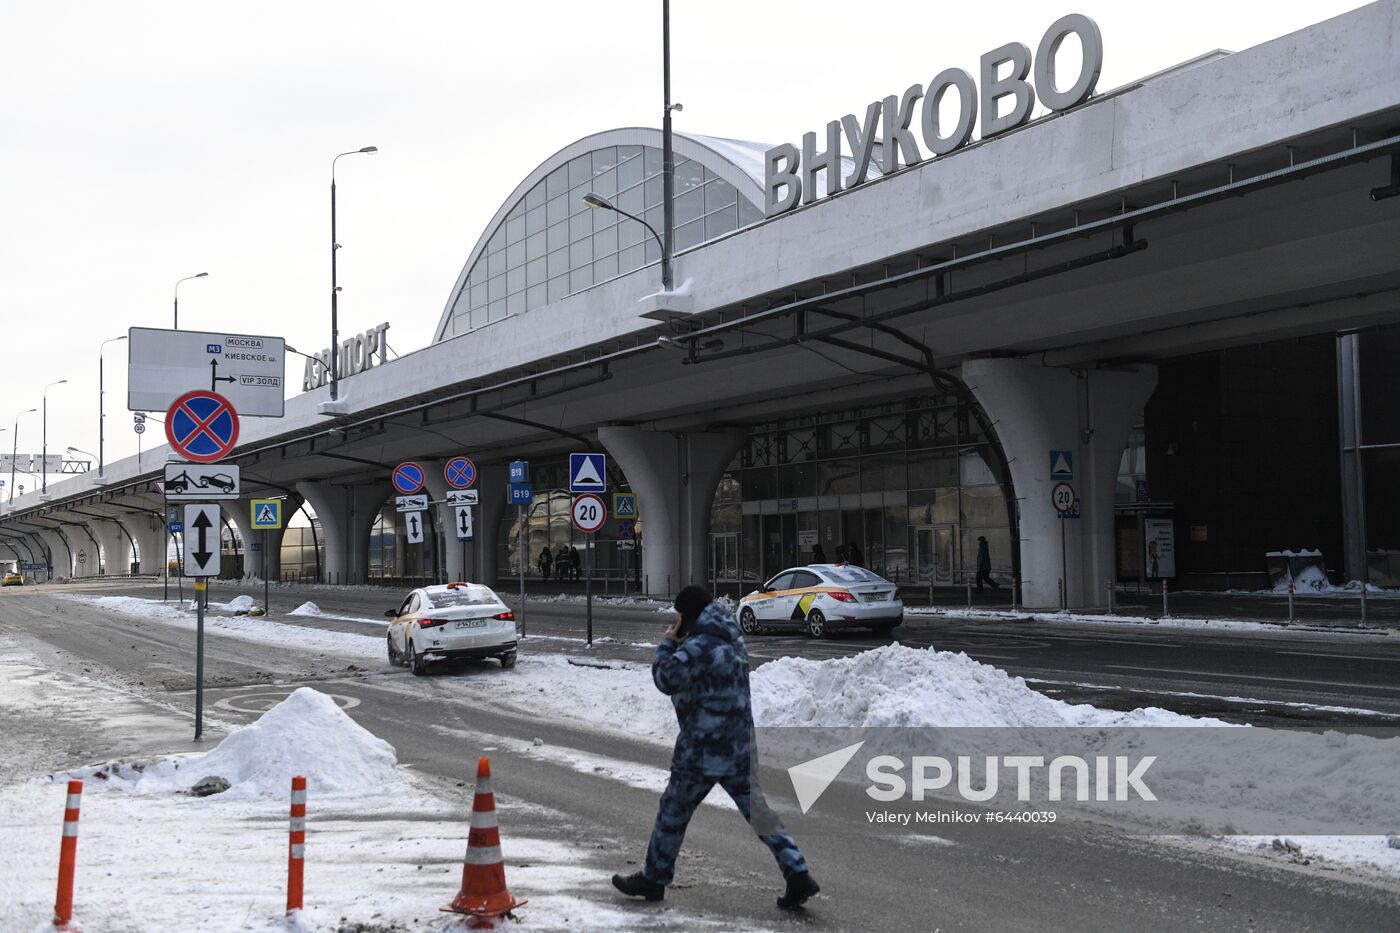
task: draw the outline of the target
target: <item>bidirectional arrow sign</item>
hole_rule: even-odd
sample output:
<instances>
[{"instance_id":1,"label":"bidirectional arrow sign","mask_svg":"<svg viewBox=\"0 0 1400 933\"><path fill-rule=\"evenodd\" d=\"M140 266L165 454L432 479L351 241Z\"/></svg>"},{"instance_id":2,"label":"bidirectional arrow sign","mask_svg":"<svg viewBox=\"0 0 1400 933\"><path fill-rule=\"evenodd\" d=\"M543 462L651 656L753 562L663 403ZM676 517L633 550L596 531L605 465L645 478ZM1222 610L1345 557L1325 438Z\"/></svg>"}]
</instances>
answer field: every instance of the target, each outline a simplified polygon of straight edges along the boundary
<instances>
[{"instance_id":1,"label":"bidirectional arrow sign","mask_svg":"<svg viewBox=\"0 0 1400 933\"><path fill-rule=\"evenodd\" d=\"M399 464L395 469L391 478L392 483L396 491L402 495L411 495L422 490L425 480L424 468L416 462L409 461Z\"/></svg>"},{"instance_id":2,"label":"bidirectional arrow sign","mask_svg":"<svg viewBox=\"0 0 1400 933\"><path fill-rule=\"evenodd\" d=\"M164 464L164 489L166 498L173 501L184 500L236 499L240 497L240 471L238 465L182 463L173 462Z\"/></svg>"},{"instance_id":3,"label":"bidirectional arrow sign","mask_svg":"<svg viewBox=\"0 0 1400 933\"><path fill-rule=\"evenodd\" d=\"M424 538L423 519L422 512L407 512L405 520L407 543L418 544L423 543Z\"/></svg>"},{"instance_id":4,"label":"bidirectional arrow sign","mask_svg":"<svg viewBox=\"0 0 1400 933\"><path fill-rule=\"evenodd\" d=\"M455 489L466 489L474 485L477 475L476 467L470 459L464 456L459 456L448 460L444 467L444 476L449 486Z\"/></svg>"},{"instance_id":5,"label":"bidirectional arrow sign","mask_svg":"<svg viewBox=\"0 0 1400 933\"><path fill-rule=\"evenodd\" d=\"M427 509L429 502L429 497L425 494L418 495L406 495L395 497L396 509L399 513L421 512Z\"/></svg>"},{"instance_id":6,"label":"bidirectional arrow sign","mask_svg":"<svg viewBox=\"0 0 1400 933\"><path fill-rule=\"evenodd\" d=\"M280 529L283 523L282 518L282 501L277 499L253 499L250 505L250 515L252 527L256 529Z\"/></svg>"},{"instance_id":7,"label":"bidirectional arrow sign","mask_svg":"<svg viewBox=\"0 0 1400 933\"><path fill-rule=\"evenodd\" d=\"M597 493L606 491L606 455L602 453L571 453L569 460L569 483L570 493Z\"/></svg>"},{"instance_id":8,"label":"bidirectional arrow sign","mask_svg":"<svg viewBox=\"0 0 1400 933\"><path fill-rule=\"evenodd\" d=\"M473 539L473 532L472 509L468 506L457 506L455 510L454 529L458 540L468 541Z\"/></svg>"},{"instance_id":9,"label":"bidirectional arrow sign","mask_svg":"<svg viewBox=\"0 0 1400 933\"><path fill-rule=\"evenodd\" d=\"M165 425L167 439L172 449L185 458L196 463L211 463L222 459L230 453L236 444L239 432L239 416L225 397L211 391L198 390L186 393L175 400L168 410Z\"/></svg>"},{"instance_id":10,"label":"bidirectional arrow sign","mask_svg":"<svg viewBox=\"0 0 1400 933\"><path fill-rule=\"evenodd\" d=\"M184 571L186 575L199 577L216 576L220 573L220 507L214 504L191 504L184 507L185 525L190 529L186 534L184 553Z\"/></svg>"},{"instance_id":11,"label":"bidirectional arrow sign","mask_svg":"<svg viewBox=\"0 0 1400 933\"><path fill-rule=\"evenodd\" d=\"M470 490L450 490L445 493L444 500L447 504L457 506L471 506L479 504L479 492L474 489Z\"/></svg>"}]
</instances>

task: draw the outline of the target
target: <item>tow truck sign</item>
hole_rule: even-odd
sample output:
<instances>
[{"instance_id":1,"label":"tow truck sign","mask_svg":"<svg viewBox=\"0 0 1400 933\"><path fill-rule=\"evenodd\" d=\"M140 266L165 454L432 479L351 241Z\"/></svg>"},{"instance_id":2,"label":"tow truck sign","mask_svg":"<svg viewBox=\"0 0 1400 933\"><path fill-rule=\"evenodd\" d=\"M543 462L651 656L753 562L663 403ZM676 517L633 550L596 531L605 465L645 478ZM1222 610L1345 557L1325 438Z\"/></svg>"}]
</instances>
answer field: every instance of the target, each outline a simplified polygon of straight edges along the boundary
<instances>
[{"instance_id":1,"label":"tow truck sign","mask_svg":"<svg viewBox=\"0 0 1400 933\"><path fill-rule=\"evenodd\" d=\"M240 499L240 471L237 465L216 463L208 464L169 462L165 464L164 481L163 485L166 498L172 501L207 501L213 499Z\"/></svg>"}]
</instances>

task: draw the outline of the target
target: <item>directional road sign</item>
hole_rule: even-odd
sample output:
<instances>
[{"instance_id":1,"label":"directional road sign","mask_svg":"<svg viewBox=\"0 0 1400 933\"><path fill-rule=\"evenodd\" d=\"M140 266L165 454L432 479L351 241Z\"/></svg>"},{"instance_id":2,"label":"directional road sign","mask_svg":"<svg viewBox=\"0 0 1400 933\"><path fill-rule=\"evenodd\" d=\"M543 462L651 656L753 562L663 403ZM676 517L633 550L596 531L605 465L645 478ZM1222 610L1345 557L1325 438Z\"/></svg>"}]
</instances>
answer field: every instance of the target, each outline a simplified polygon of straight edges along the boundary
<instances>
[{"instance_id":1,"label":"directional road sign","mask_svg":"<svg viewBox=\"0 0 1400 933\"><path fill-rule=\"evenodd\" d=\"M284 377L285 351L283 338L196 331L129 328L128 409L135 411L158 411L168 408L177 395L191 388L205 387L222 393L243 415L281 417L284 412Z\"/></svg>"},{"instance_id":2,"label":"directional road sign","mask_svg":"<svg viewBox=\"0 0 1400 933\"><path fill-rule=\"evenodd\" d=\"M571 521L578 530L587 533L597 532L605 523L607 516L607 511L604 501L597 495L589 493L577 496L572 500L571 515Z\"/></svg>"},{"instance_id":3,"label":"directional road sign","mask_svg":"<svg viewBox=\"0 0 1400 933\"><path fill-rule=\"evenodd\" d=\"M429 502L429 497L425 494L418 495L407 495L395 497L396 509L399 513L419 512L427 509Z\"/></svg>"},{"instance_id":4,"label":"directional road sign","mask_svg":"<svg viewBox=\"0 0 1400 933\"><path fill-rule=\"evenodd\" d=\"M533 499L533 486L529 483L512 483L507 486L508 492L508 504L516 505L531 506Z\"/></svg>"},{"instance_id":5,"label":"directional road sign","mask_svg":"<svg viewBox=\"0 0 1400 933\"><path fill-rule=\"evenodd\" d=\"M450 505L459 506L470 506L479 504L479 492L474 489L470 490L450 490L446 492L443 501Z\"/></svg>"},{"instance_id":6,"label":"directional road sign","mask_svg":"<svg viewBox=\"0 0 1400 933\"><path fill-rule=\"evenodd\" d=\"M406 538L408 543L417 544L422 544L424 539L423 518L423 513L414 511L407 513L405 519L405 523L407 531Z\"/></svg>"},{"instance_id":7,"label":"directional road sign","mask_svg":"<svg viewBox=\"0 0 1400 933\"><path fill-rule=\"evenodd\" d=\"M458 540L468 541L473 539L473 530L472 509L468 506L457 506L454 511L454 529Z\"/></svg>"},{"instance_id":8,"label":"directional road sign","mask_svg":"<svg viewBox=\"0 0 1400 933\"><path fill-rule=\"evenodd\" d=\"M166 498L173 501L206 501L212 499L240 499L240 469L235 465L166 462L164 470L164 489Z\"/></svg>"},{"instance_id":9,"label":"directional road sign","mask_svg":"<svg viewBox=\"0 0 1400 933\"><path fill-rule=\"evenodd\" d=\"M408 461L400 464L394 469L391 479L392 484L395 490L402 495L411 495L423 489L426 475L423 467L416 462Z\"/></svg>"},{"instance_id":10,"label":"directional road sign","mask_svg":"<svg viewBox=\"0 0 1400 933\"><path fill-rule=\"evenodd\" d=\"M199 463L217 462L227 456L236 444L239 432L239 421L237 413L227 399L216 393L205 390L196 390L183 394L172 403L167 413L165 428L167 439L173 450L187 459Z\"/></svg>"},{"instance_id":11,"label":"directional road sign","mask_svg":"<svg viewBox=\"0 0 1400 933\"><path fill-rule=\"evenodd\" d=\"M191 504L184 507L185 524L190 529L186 534L184 553L184 573L188 576L217 576L220 571L220 506L213 504Z\"/></svg>"},{"instance_id":12,"label":"directional road sign","mask_svg":"<svg viewBox=\"0 0 1400 933\"><path fill-rule=\"evenodd\" d=\"M283 527L282 501L278 499L252 499L250 505L250 516L253 529L279 529Z\"/></svg>"},{"instance_id":13,"label":"directional road sign","mask_svg":"<svg viewBox=\"0 0 1400 933\"><path fill-rule=\"evenodd\" d=\"M635 493L613 493L613 511L614 517L620 520L634 519L638 518L637 497Z\"/></svg>"},{"instance_id":14,"label":"directional road sign","mask_svg":"<svg viewBox=\"0 0 1400 933\"><path fill-rule=\"evenodd\" d=\"M474 485L477 477L477 471L473 461L463 455L448 460L444 467L444 475L448 485L455 489L467 489Z\"/></svg>"},{"instance_id":15,"label":"directional road sign","mask_svg":"<svg viewBox=\"0 0 1400 933\"><path fill-rule=\"evenodd\" d=\"M606 455L602 453L571 453L569 460L569 483L570 493L594 493L606 491Z\"/></svg>"}]
</instances>

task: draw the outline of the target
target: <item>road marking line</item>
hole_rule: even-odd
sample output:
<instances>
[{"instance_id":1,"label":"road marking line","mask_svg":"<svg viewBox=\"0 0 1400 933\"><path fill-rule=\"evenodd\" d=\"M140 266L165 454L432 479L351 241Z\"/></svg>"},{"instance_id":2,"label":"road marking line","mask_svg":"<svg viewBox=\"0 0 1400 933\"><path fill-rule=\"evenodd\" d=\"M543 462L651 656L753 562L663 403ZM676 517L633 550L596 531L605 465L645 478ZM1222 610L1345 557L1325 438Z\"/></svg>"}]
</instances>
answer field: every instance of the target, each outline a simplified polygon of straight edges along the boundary
<instances>
[{"instance_id":1,"label":"road marking line","mask_svg":"<svg viewBox=\"0 0 1400 933\"><path fill-rule=\"evenodd\" d=\"M1238 673L1218 672L1118 665L1104 665L1104 668L1160 674L1182 674L1194 676L1258 681L1277 685L1284 682L1291 684L1308 684L1322 686L1330 686L1395 693L1400 692L1395 685L1373 685L1325 680L1303 679L1286 675L1270 676L1249 675Z\"/></svg>"},{"instance_id":2,"label":"road marking line","mask_svg":"<svg viewBox=\"0 0 1400 933\"><path fill-rule=\"evenodd\" d=\"M1364 655L1320 652L1288 651L1276 651L1275 654L1309 657L1352 659L1382 662L1400 663L1400 657L1381 657L1370 655Z\"/></svg>"}]
</instances>

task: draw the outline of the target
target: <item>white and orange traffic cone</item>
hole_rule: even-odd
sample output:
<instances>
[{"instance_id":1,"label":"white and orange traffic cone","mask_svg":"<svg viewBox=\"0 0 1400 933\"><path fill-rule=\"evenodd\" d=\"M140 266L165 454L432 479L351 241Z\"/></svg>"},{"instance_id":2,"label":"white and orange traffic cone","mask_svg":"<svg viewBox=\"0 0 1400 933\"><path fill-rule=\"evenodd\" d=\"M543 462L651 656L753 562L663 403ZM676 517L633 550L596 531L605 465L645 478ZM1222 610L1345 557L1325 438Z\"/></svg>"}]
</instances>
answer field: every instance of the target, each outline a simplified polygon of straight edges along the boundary
<instances>
[{"instance_id":1,"label":"white and orange traffic cone","mask_svg":"<svg viewBox=\"0 0 1400 933\"><path fill-rule=\"evenodd\" d=\"M488 758L479 758L476 786L460 892L448 907L440 908L445 912L456 912L480 919L491 919L506 916L516 907L524 905L528 901L516 899L507 889Z\"/></svg>"}]
</instances>

